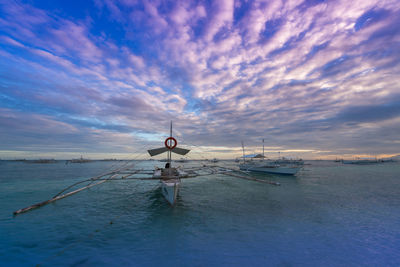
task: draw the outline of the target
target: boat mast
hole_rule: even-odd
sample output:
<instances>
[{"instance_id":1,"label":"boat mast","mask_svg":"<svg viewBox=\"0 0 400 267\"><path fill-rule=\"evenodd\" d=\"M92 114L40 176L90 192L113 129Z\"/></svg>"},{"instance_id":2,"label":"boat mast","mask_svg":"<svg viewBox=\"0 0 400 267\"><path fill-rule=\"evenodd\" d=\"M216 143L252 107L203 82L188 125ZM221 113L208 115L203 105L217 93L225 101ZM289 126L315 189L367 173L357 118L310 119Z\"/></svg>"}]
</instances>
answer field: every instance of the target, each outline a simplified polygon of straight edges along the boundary
<instances>
[{"instance_id":1,"label":"boat mast","mask_svg":"<svg viewBox=\"0 0 400 267\"><path fill-rule=\"evenodd\" d=\"M172 167L171 164L171 159L172 155L171 155L172 153L170 149L168 152L168 161L170 168ZM170 127L170 137L172 137L172 122L171 120ZM172 143L172 140L169 141L171 146Z\"/></svg>"},{"instance_id":2,"label":"boat mast","mask_svg":"<svg viewBox=\"0 0 400 267\"><path fill-rule=\"evenodd\" d=\"M262 159L264 162L264 139L262 139L263 145L263 155L262 153L263 159Z\"/></svg>"},{"instance_id":3,"label":"boat mast","mask_svg":"<svg viewBox=\"0 0 400 267\"><path fill-rule=\"evenodd\" d=\"M242 143L243 157L243 161L245 164L245 157L244 144L242 140L241 144Z\"/></svg>"}]
</instances>

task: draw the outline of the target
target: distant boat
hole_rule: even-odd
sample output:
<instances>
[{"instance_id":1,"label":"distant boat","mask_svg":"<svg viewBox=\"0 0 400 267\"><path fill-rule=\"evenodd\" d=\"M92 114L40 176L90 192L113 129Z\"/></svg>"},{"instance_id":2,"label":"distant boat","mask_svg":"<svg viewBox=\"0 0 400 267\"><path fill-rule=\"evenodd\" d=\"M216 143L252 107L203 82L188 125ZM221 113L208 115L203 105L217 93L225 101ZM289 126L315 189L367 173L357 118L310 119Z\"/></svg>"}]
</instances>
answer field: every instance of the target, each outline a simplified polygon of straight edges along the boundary
<instances>
[{"instance_id":1,"label":"distant boat","mask_svg":"<svg viewBox=\"0 0 400 267\"><path fill-rule=\"evenodd\" d=\"M46 164L50 163L54 163L58 162L54 159L39 159L35 160L27 161L27 162L31 163Z\"/></svg>"},{"instance_id":2,"label":"distant boat","mask_svg":"<svg viewBox=\"0 0 400 267\"><path fill-rule=\"evenodd\" d=\"M87 163L93 161L89 159L84 159L81 155L81 158L77 159L73 159L66 162L73 163Z\"/></svg>"},{"instance_id":3,"label":"distant boat","mask_svg":"<svg viewBox=\"0 0 400 267\"><path fill-rule=\"evenodd\" d=\"M24 162L28 160L24 159L12 159L14 160L10 160L13 161L20 162Z\"/></svg>"},{"instance_id":4,"label":"distant boat","mask_svg":"<svg viewBox=\"0 0 400 267\"><path fill-rule=\"evenodd\" d=\"M184 163L188 162L188 160L184 158L181 158L177 160L174 160L175 162Z\"/></svg>"},{"instance_id":5,"label":"distant boat","mask_svg":"<svg viewBox=\"0 0 400 267\"><path fill-rule=\"evenodd\" d=\"M378 161L382 163L389 162L395 162L395 160L391 158L387 159L379 159Z\"/></svg>"},{"instance_id":6,"label":"distant boat","mask_svg":"<svg viewBox=\"0 0 400 267\"><path fill-rule=\"evenodd\" d=\"M355 164L362 165L375 164L380 162L375 158L357 158L354 160L342 160L343 164Z\"/></svg>"},{"instance_id":7,"label":"distant boat","mask_svg":"<svg viewBox=\"0 0 400 267\"><path fill-rule=\"evenodd\" d=\"M210 160L210 162L215 163L219 162L220 161L216 158L212 158L214 159Z\"/></svg>"}]
</instances>

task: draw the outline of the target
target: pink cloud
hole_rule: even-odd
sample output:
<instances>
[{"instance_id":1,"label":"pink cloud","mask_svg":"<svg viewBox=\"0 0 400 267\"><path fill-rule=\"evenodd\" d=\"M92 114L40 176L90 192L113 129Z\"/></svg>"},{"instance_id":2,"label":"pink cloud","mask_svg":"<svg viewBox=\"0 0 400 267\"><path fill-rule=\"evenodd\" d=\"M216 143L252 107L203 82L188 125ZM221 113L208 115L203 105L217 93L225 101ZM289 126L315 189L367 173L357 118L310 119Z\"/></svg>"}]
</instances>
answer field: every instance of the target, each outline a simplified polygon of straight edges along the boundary
<instances>
[{"instance_id":1,"label":"pink cloud","mask_svg":"<svg viewBox=\"0 0 400 267\"><path fill-rule=\"evenodd\" d=\"M25 46L21 43L9 37L5 36L0 36L0 40L4 42L12 45L15 46L22 48L25 48Z\"/></svg>"},{"instance_id":2,"label":"pink cloud","mask_svg":"<svg viewBox=\"0 0 400 267\"><path fill-rule=\"evenodd\" d=\"M20 132L24 133L28 132L34 134L45 134L50 133L59 134L63 134L66 132L77 132L78 130L74 126L55 120L49 116L34 114L28 114L26 113L4 108L0 108L0 116L1 124L6 127L13 130L15 132Z\"/></svg>"},{"instance_id":3,"label":"pink cloud","mask_svg":"<svg viewBox=\"0 0 400 267\"><path fill-rule=\"evenodd\" d=\"M56 48L60 48L70 50L75 52L81 57L86 60L93 62L99 62L102 57L102 51L95 45L93 41L89 39L88 32L87 28L83 25L79 25L75 23L68 21L64 21L60 28L51 30L51 31L55 38L53 41L57 44ZM57 52L63 52L62 50Z\"/></svg>"},{"instance_id":4,"label":"pink cloud","mask_svg":"<svg viewBox=\"0 0 400 267\"><path fill-rule=\"evenodd\" d=\"M205 39L207 42L211 42L216 33L223 27L227 27L230 28L233 20L234 4L234 0L222 0L214 3L213 10L213 11L210 15L210 21L209 21L207 30L205 35Z\"/></svg>"}]
</instances>

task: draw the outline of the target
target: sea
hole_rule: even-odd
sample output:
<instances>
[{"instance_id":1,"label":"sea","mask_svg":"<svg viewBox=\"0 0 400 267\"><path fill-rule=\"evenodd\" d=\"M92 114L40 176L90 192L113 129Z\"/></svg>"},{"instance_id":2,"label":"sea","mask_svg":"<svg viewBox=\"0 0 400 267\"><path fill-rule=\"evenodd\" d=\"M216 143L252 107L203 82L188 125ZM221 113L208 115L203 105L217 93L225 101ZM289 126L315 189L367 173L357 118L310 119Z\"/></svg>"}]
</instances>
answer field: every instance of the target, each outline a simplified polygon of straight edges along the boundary
<instances>
[{"instance_id":1,"label":"sea","mask_svg":"<svg viewBox=\"0 0 400 267\"><path fill-rule=\"evenodd\" d=\"M280 186L246 180L220 174L215 174L183 180L176 206L171 207L164 199L157 180L123 180L109 181L29 212L14 217L13 212L21 208L49 199L67 186L102 173L126 162L120 161L98 161L68 164L64 161L42 164L13 161L0 161L0 266L400 266L400 162L392 162L370 165L354 165L328 161L306 161L303 169L295 176L286 176L263 174L252 174L255 178L279 182ZM149 170L164 164L157 161L137 161L135 168ZM237 164L232 161L220 161L216 165L233 167ZM187 166L202 166L203 162L178 163Z\"/></svg>"}]
</instances>

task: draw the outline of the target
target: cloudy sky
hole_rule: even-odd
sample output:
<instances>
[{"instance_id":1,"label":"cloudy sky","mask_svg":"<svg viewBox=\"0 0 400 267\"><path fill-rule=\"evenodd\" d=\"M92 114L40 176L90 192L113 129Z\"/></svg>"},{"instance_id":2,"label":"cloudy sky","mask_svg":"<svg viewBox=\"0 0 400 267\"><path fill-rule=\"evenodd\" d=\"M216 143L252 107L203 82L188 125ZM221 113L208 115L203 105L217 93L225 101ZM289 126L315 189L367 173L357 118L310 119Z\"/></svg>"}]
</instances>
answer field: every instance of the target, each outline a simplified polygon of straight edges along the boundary
<instances>
[{"instance_id":1,"label":"cloudy sky","mask_svg":"<svg viewBox=\"0 0 400 267\"><path fill-rule=\"evenodd\" d=\"M199 1L134 0L52 1L35 0L25 1L0 0L0 158L37 157L71 158L79 156L132 158L149 148L161 146L169 130L169 121L173 121L178 144L193 149L192 158L209 157L231 158L241 155L241 140L249 153L260 151L263 138L268 156L284 155L308 158L330 158L355 155L391 155L400 153L400 6L399 0L297 0L239 1L233 0Z\"/></svg>"}]
</instances>

